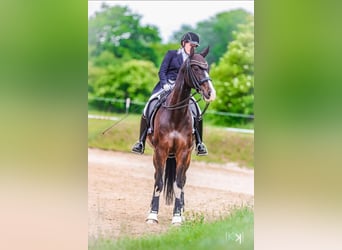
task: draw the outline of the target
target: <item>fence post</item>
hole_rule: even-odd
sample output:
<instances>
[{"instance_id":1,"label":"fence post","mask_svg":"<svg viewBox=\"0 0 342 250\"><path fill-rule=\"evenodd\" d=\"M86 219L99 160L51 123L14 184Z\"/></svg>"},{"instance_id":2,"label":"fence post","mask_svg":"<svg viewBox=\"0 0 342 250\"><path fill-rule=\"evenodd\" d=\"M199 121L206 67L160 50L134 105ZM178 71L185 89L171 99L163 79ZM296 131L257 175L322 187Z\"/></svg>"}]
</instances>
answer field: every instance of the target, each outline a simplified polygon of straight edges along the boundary
<instances>
[{"instance_id":1,"label":"fence post","mask_svg":"<svg viewBox=\"0 0 342 250\"><path fill-rule=\"evenodd\" d=\"M126 98L126 114L128 114L129 109L131 100L129 99L131 98Z\"/></svg>"}]
</instances>

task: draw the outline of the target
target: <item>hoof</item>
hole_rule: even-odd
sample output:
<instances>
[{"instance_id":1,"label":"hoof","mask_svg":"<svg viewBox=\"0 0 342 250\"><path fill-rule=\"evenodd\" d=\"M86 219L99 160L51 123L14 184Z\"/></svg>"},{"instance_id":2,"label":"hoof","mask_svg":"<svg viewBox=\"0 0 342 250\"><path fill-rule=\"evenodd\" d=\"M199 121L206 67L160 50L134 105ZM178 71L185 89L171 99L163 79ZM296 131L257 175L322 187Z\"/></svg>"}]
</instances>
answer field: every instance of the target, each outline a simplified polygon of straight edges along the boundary
<instances>
[{"instance_id":1,"label":"hoof","mask_svg":"<svg viewBox=\"0 0 342 250\"><path fill-rule=\"evenodd\" d=\"M181 225L183 221L183 220L181 215L175 215L172 217L172 221L171 223L176 226Z\"/></svg>"},{"instance_id":2,"label":"hoof","mask_svg":"<svg viewBox=\"0 0 342 250\"><path fill-rule=\"evenodd\" d=\"M179 222L175 223L172 223L172 226L175 227L179 227L183 224L181 223L177 223Z\"/></svg>"},{"instance_id":3,"label":"hoof","mask_svg":"<svg viewBox=\"0 0 342 250\"><path fill-rule=\"evenodd\" d=\"M158 217L157 219L158 214L157 213L153 213L151 212L146 219L146 223L151 224L157 224L158 222Z\"/></svg>"},{"instance_id":4,"label":"hoof","mask_svg":"<svg viewBox=\"0 0 342 250\"><path fill-rule=\"evenodd\" d=\"M146 219L146 223L149 224L158 224L158 221L156 220Z\"/></svg>"}]
</instances>

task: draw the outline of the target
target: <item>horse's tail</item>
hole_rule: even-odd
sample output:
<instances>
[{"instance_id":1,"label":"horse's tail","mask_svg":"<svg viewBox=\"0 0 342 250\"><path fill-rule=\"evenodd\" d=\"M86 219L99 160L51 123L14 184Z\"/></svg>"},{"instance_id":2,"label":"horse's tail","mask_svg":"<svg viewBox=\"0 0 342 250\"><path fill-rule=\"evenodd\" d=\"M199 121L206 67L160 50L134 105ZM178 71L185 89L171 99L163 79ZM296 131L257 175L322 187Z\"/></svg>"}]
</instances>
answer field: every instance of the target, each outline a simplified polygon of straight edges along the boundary
<instances>
[{"instance_id":1,"label":"horse's tail","mask_svg":"<svg viewBox=\"0 0 342 250\"><path fill-rule=\"evenodd\" d=\"M166 163L165 173L164 180L165 187L164 189L164 193L166 200L166 204L169 205L172 203L174 194L173 185L176 179L176 161L175 157L169 158L171 157L168 157Z\"/></svg>"}]
</instances>

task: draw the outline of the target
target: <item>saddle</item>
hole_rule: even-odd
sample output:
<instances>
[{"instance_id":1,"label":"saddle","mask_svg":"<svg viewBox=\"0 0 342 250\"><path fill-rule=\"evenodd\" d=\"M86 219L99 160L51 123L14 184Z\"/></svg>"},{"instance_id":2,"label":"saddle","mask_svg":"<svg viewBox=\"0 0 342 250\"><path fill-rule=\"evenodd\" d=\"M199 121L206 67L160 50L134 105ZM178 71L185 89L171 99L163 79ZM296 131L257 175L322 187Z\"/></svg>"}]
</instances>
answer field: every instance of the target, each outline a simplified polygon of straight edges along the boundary
<instances>
[{"instance_id":1,"label":"saddle","mask_svg":"<svg viewBox=\"0 0 342 250\"><path fill-rule=\"evenodd\" d=\"M154 118L157 111L160 107L166 100L167 96L172 92L170 91L165 91L163 90L158 92L149 99L145 109L144 112L144 116L145 116L148 123L147 125L148 129L148 134L154 133L153 132Z\"/></svg>"},{"instance_id":2,"label":"saddle","mask_svg":"<svg viewBox=\"0 0 342 250\"><path fill-rule=\"evenodd\" d=\"M154 121L155 115L158 110L160 107L166 100L171 91L167 91L161 90L163 91L158 92L149 99L145 109L144 110L144 116L145 116L148 123L147 125L148 129L147 132L148 134L152 134L154 129L153 127L154 125ZM193 118L198 118L201 116L201 112L199 107L195 99L192 96L189 101L189 107ZM194 131L194 119L192 119L193 121L193 133Z\"/></svg>"}]
</instances>

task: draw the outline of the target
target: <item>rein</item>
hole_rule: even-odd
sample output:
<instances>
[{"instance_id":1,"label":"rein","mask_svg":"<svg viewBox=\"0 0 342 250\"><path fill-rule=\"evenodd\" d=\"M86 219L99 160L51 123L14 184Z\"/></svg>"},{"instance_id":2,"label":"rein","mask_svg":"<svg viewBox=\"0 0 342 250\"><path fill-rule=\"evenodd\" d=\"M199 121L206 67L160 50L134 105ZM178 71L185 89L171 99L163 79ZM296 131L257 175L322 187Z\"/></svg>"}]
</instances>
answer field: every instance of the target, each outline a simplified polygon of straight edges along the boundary
<instances>
[{"instance_id":1,"label":"rein","mask_svg":"<svg viewBox=\"0 0 342 250\"><path fill-rule=\"evenodd\" d=\"M201 114L202 117L205 113L210 104L210 103L207 102L206 105Z\"/></svg>"},{"instance_id":2,"label":"rein","mask_svg":"<svg viewBox=\"0 0 342 250\"><path fill-rule=\"evenodd\" d=\"M191 98L192 97L198 93L196 92L194 93L188 97L184 99L178 103L177 103L173 105L166 105L164 102L162 106L167 109L171 110L175 110L180 109L185 107L190 104L188 102Z\"/></svg>"},{"instance_id":3,"label":"rein","mask_svg":"<svg viewBox=\"0 0 342 250\"><path fill-rule=\"evenodd\" d=\"M189 103L185 103L184 105L179 105L181 104L189 100L190 100L191 97L197 94L197 93L198 92L194 93L190 96L187 98L186 98L180 102L174 105L168 105L170 106L165 105L165 103L162 104L163 107L169 110L175 110L183 108L189 105ZM205 107L201 113L200 117L201 115L202 117L205 113L210 104L210 103L207 102ZM198 103L201 99L199 99L195 101Z\"/></svg>"}]
</instances>

